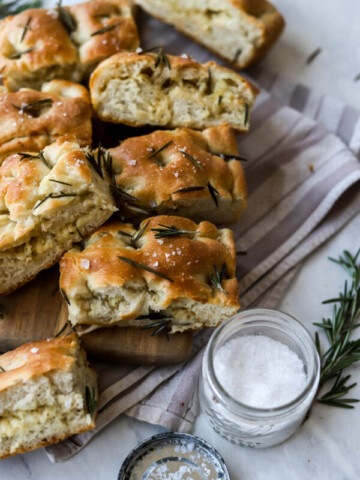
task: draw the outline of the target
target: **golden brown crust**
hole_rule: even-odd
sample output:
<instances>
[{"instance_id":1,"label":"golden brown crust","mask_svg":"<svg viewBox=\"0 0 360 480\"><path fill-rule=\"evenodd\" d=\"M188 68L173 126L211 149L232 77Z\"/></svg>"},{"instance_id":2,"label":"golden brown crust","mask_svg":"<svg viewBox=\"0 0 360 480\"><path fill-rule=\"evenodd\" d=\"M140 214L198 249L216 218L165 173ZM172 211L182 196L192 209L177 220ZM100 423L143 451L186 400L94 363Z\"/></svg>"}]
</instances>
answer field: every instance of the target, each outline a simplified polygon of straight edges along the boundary
<instances>
[{"instance_id":1,"label":"golden brown crust","mask_svg":"<svg viewBox=\"0 0 360 480\"><path fill-rule=\"evenodd\" d=\"M5 84L12 90L16 90L23 86L29 86L37 88L45 81L55 78L61 78L78 81L87 76L89 72L100 60L119 51L137 48L139 40L129 4L126 0L96 0L69 7L64 7L72 17L76 26L74 31L69 34L63 24L57 8L47 9L33 9L22 12L15 16L7 17L0 22L0 70L5 80ZM116 25L113 29L91 36L96 32L109 25ZM24 26L28 27L24 35Z\"/></svg>"},{"instance_id":2,"label":"golden brown crust","mask_svg":"<svg viewBox=\"0 0 360 480\"><path fill-rule=\"evenodd\" d=\"M166 216L157 216L143 221L138 230L131 225L118 222L111 222L105 225L87 239L84 251L72 250L65 255L60 263L60 285L70 300L70 312L80 297L84 298L90 310L93 297L113 292L117 288L129 288L139 292L139 297L135 300L136 306L127 312L123 310L114 314L117 322L123 323L148 313L147 307L153 308L156 302L156 312L174 308L172 314L177 317L176 304L180 308L192 308L179 305L185 300L210 305L217 308L228 308L233 315L239 307L237 281L235 274L236 255L234 239L232 231L227 229L219 230L209 222L196 223L186 218ZM189 233L165 238L156 238L156 232L152 229L164 228L164 226L173 227ZM83 321L78 317L72 318L71 312L70 319L76 323L101 323L101 315L91 314ZM221 288L216 288L211 281L211 275L215 274L215 267L219 273L224 267L226 272L221 283ZM137 304L142 295L146 291L150 292L155 303L146 305L144 299ZM191 322L186 328L191 329L193 324L199 329L199 315L193 310ZM135 243L130 239L144 228L143 233ZM220 321L220 312L218 318L210 318L214 326ZM156 274L138 266L144 265L156 271ZM130 264L118 256L123 257L139 265ZM203 324L206 325L208 318L202 318Z\"/></svg>"},{"instance_id":3,"label":"golden brown crust","mask_svg":"<svg viewBox=\"0 0 360 480\"><path fill-rule=\"evenodd\" d=\"M240 161L230 157L239 155L234 131L226 125L210 128L200 132L189 129L177 129L173 131L156 131L148 135L127 139L117 147L109 150L113 163L113 170L117 186L137 199L133 204L160 213L183 215L197 220L206 219L222 224L234 222L239 219L246 204L247 192L244 172ZM131 218L140 214L124 207L120 210L124 218ZM217 191L217 207L208 187L209 182ZM185 192L181 190L201 186L202 190ZM152 157L152 153L157 151L167 145L158 155Z\"/></svg>"},{"instance_id":4,"label":"golden brown crust","mask_svg":"<svg viewBox=\"0 0 360 480\"><path fill-rule=\"evenodd\" d=\"M86 88L78 84L63 80L54 80L48 83L43 84L41 92L29 89L24 89L17 92L8 92L4 87L0 93L0 119L2 127L0 133L0 164L9 155L23 151L38 152L61 136L69 135L74 137L81 147L90 146L92 137L91 112L89 93ZM37 102L49 100L42 108L29 111L26 107Z\"/></svg>"},{"instance_id":5,"label":"golden brown crust","mask_svg":"<svg viewBox=\"0 0 360 480\"><path fill-rule=\"evenodd\" d=\"M0 392L10 387L20 381L25 382L33 377L42 375L58 369L65 370L70 369L76 359L76 353L79 348L79 339L75 333L72 333L65 337L51 339L50 341L41 341L28 343L21 346L0 356L0 368L5 371L0 373Z\"/></svg>"}]
</instances>

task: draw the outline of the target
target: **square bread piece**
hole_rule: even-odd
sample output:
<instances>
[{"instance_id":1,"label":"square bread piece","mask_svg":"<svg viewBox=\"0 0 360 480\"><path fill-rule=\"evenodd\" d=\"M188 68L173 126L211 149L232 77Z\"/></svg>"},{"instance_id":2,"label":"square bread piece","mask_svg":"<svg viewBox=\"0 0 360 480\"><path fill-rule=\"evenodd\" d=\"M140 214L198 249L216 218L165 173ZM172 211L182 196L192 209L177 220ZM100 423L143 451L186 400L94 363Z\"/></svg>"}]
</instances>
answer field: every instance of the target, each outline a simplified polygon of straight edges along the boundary
<instances>
[{"instance_id":1,"label":"square bread piece","mask_svg":"<svg viewBox=\"0 0 360 480\"><path fill-rule=\"evenodd\" d=\"M98 328L119 325L153 329L153 334L162 330L171 333L217 326L239 310L238 286L235 274L236 256L233 232L228 229L219 230L209 222L196 223L184 217L157 216L143 221L138 230L130 224L110 222L86 239L84 249L72 249L60 261L60 286L68 298L69 319L76 330L83 333Z\"/></svg>"},{"instance_id":2,"label":"square bread piece","mask_svg":"<svg viewBox=\"0 0 360 480\"><path fill-rule=\"evenodd\" d=\"M96 172L87 160L85 153L76 143L60 139L53 144L47 147L39 154L16 154L9 157L4 161L0 169L0 294L9 293L33 278L42 270L55 264L67 250L71 248L74 242L80 242L83 235L93 231L105 222L116 209L107 184Z\"/></svg>"},{"instance_id":3,"label":"square bread piece","mask_svg":"<svg viewBox=\"0 0 360 480\"><path fill-rule=\"evenodd\" d=\"M24 345L0 356L0 459L52 444L72 435L90 430L95 427L97 396L96 374L88 365L85 352L81 347L77 335L73 333L65 337L30 343Z\"/></svg>"},{"instance_id":4,"label":"square bread piece","mask_svg":"<svg viewBox=\"0 0 360 480\"><path fill-rule=\"evenodd\" d=\"M84 3L66 7L60 6L48 9L34 9L26 10L14 16L7 17L0 22L0 70L6 84L10 90L17 90L23 87L40 88L43 82L57 78L70 80L78 82L86 78L100 61L117 52L127 50L135 50L139 44L137 29L132 15L131 8L127 0L94 0Z\"/></svg>"},{"instance_id":5,"label":"square bread piece","mask_svg":"<svg viewBox=\"0 0 360 480\"><path fill-rule=\"evenodd\" d=\"M258 90L241 76L233 71L219 66L213 62L201 64L192 59L167 55L160 49L159 54L151 53L140 54L134 53L122 53L114 55L101 63L92 74L90 80L91 101L96 113L102 120L114 123L121 123L133 126L153 125L173 128L182 127L201 129L226 123L239 131L247 131L249 126L249 112L254 103Z\"/></svg>"},{"instance_id":6,"label":"square bread piece","mask_svg":"<svg viewBox=\"0 0 360 480\"><path fill-rule=\"evenodd\" d=\"M160 130L144 136L127 139L117 147L109 150L112 160L113 181L119 187L114 190L121 217L126 219L143 218L142 210L152 215L164 214L188 217L196 221L208 220L216 224L229 224L237 221L246 206L247 193L245 177L239 155L234 131L226 125L207 129L202 132L189 129L179 129L171 131Z\"/></svg>"},{"instance_id":7,"label":"square bread piece","mask_svg":"<svg viewBox=\"0 0 360 480\"><path fill-rule=\"evenodd\" d=\"M4 87L0 87L0 122L2 127L0 131L0 165L7 156L15 153L27 151L38 152L48 145L54 142L61 136L70 135L74 136L81 147L91 146L92 138L91 110L89 93L86 88L78 84L63 80L54 80L42 85L41 91L26 89L11 93Z\"/></svg>"},{"instance_id":8,"label":"square bread piece","mask_svg":"<svg viewBox=\"0 0 360 480\"><path fill-rule=\"evenodd\" d=\"M274 44L284 29L285 23L283 17L273 5L265 0L136 0L137 4L144 8L147 12L163 21L174 25L176 29L205 46L238 68L244 68L254 63L264 57Z\"/></svg>"}]
</instances>

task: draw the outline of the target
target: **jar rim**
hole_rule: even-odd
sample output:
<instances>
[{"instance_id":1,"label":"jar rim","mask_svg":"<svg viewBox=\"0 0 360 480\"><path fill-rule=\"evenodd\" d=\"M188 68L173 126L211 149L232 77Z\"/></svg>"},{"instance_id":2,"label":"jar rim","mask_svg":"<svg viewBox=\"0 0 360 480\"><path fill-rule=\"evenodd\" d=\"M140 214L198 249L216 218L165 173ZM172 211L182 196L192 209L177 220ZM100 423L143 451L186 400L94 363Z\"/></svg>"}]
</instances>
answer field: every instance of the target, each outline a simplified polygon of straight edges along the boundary
<instances>
[{"instance_id":1,"label":"jar rim","mask_svg":"<svg viewBox=\"0 0 360 480\"><path fill-rule=\"evenodd\" d=\"M279 416L293 410L304 401L313 390L314 385L318 383L320 374L320 359L314 342L308 330L294 317L282 311L270 309L263 309L259 308L246 310L239 312L227 320L215 330L208 343L204 358L204 364L208 370L210 382L218 398L226 401L228 405L233 411L258 417L262 415L266 417ZM295 330L303 337L301 341L297 334L295 336L297 345L303 350L305 348L309 356L309 360L307 364L308 371L306 384L300 393L291 401L276 407L268 408L263 408L251 406L243 403L231 396L223 386L216 375L213 363L216 343L221 335L234 321L238 321L242 317L244 321L238 324L243 326L245 322L253 325L257 323L271 327L272 322L275 329L275 321L285 321L281 328L285 332L294 333ZM294 329L284 327L289 320L294 323ZM262 316L262 320L251 320L251 317L257 317Z\"/></svg>"}]
</instances>

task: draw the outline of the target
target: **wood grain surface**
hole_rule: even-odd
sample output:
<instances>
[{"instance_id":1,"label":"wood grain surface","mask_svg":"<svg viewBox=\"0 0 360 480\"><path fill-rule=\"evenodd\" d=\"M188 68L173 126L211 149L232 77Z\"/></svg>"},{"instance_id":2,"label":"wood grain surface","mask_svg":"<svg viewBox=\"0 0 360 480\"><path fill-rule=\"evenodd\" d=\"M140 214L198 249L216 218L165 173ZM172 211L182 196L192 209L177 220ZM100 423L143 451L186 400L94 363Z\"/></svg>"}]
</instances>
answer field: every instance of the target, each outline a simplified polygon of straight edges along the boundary
<instances>
[{"instance_id":1,"label":"wood grain surface","mask_svg":"<svg viewBox=\"0 0 360 480\"><path fill-rule=\"evenodd\" d=\"M59 278L58 265L48 270L41 272L36 279L13 293L0 299L0 303L5 307L5 313L0 322L0 351L4 352L15 348L24 343L53 337L62 330L67 321L67 306L59 291L58 284ZM183 361L189 356L192 344L193 334L189 332L170 335L168 341L166 335L151 337L149 330L113 327L113 328L100 329L82 336L85 348L90 355L116 362L142 364L157 364L162 365L178 363Z\"/></svg>"}]
</instances>

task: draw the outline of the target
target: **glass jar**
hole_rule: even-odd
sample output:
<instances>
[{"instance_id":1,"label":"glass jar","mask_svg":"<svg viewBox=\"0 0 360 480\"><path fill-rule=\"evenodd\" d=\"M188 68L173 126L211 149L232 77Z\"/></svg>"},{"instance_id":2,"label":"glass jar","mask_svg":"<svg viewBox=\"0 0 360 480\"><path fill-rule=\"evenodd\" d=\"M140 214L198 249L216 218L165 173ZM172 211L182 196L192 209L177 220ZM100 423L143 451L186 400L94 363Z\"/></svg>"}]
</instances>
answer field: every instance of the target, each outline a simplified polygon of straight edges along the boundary
<instances>
[{"instance_id":1,"label":"glass jar","mask_svg":"<svg viewBox=\"0 0 360 480\"><path fill-rule=\"evenodd\" d=\"M261 448L272 446L282 442L291 436L301 424L311 405L318 387L320 372L320 360L314 343L308 331L295 319L289 315L275 310L255 309L238 313L216 329L207 346L203 361L200 379L199 397L201 409L215 431L223 437L233 443L248 447ZM252 407L241 403L230 396L224 389L216 376L214 369L214 359L219 348L232 338L243 335L263 335L283 343L296 353L303 362L307 380L306 384L303 390L297 397L287 404L274 408L265 409Z\"/></svg>"}]
</instances>

